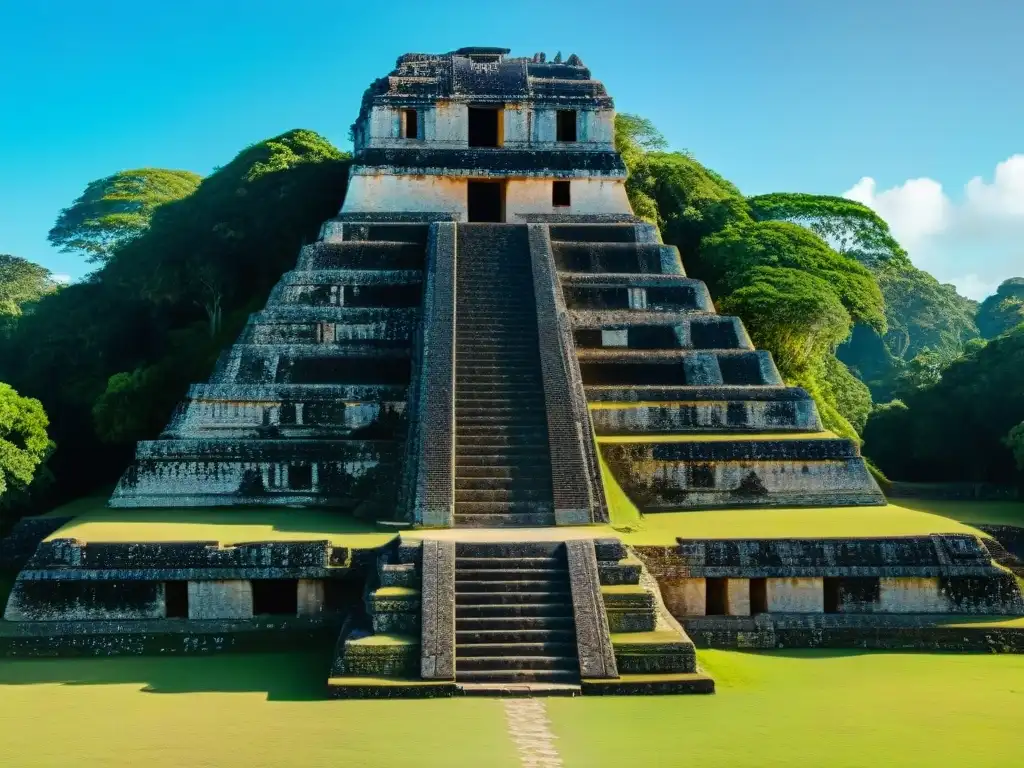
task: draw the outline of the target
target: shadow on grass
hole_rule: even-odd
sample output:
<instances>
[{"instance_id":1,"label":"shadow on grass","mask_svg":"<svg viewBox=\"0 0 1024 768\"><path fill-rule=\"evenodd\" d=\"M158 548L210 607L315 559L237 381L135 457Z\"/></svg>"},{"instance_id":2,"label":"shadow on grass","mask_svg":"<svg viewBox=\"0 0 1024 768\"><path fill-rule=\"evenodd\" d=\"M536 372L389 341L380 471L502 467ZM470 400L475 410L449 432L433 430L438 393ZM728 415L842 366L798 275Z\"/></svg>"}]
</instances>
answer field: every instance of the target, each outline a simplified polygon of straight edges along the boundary
<instances>
[{"instance_id":1,"label":"shadow on grass","mask_svg":"<svg viewBox=\"0 0 1024 768\"><path fill-rule=\"evenodd\" d=\"M266 693L267 701L317 701L326 699L325 688L331 661L330 652L313 652L269 654L228 654L201 656L157 657L131 657L5 660L0 665L0 686L48 684L79 685L140 685L140 692L165 694L188 693Z\"/></svg>"}]
</instances>

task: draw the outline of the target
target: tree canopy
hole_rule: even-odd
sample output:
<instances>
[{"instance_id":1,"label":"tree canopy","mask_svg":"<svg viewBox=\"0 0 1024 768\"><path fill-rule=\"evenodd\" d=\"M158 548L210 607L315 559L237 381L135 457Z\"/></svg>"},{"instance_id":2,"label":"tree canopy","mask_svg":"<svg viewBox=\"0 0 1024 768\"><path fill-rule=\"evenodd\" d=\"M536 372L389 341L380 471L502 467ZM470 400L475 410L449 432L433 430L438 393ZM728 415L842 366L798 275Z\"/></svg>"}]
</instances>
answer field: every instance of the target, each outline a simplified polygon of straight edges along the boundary
<instances>
[{"instance_id":1,"label":"tree canopy","mask_svg":"<svg viewBox=\"0 0 1024 768\"><path fill-rule=\"evenodd\" d=\"M21 396L9 385L0 382L0 499L11 490L25 489L31 483L39 466L51 450L51 444L47 434L48 419L39 400Z\"/></svg>"},{"instance_id":2,"label":"tree canopy","mask_svg":"<svg viewBox=\"0 0 1024 768\"><path fill-rule=\"evenodd\" d=\"M806 227L829 243L840 255L856 259L873 273L884 298L886 329L883 334L878 328L855 328L850 340L839 349L838 357L869 383L876 397L886 400L896 390L899 377L907 378L902 370L921 354L930 362L937 359L943 366L962 354L966 342L978 335L974 320L976 304L957 293L954 286L939 283L932 275L914 266L881 217L865 205L842 197L796 193L774 193L748 198L752 214L758 221L786 221Z\"/></svg>"},{"instance_id":3,"label":"tree canopy","mask_svg":"<svg viewBox=\"0 0 1024 768\"><path fill-rule=\"evenodd\" d=\"M817 235L797 225L779 221L770 221L731 226L707 237L702 244L702 263L714 277L713 284L724 291L735 290L749 283L758 267L777 267L800 271L821 279L820 288L836 296L849 313L849 319L885 331L884 302L880 289L868 270L852 259L838 254ZM848 328L842 339L849 334Z\"/></svg>"},{"instance_id":4,"label":"tree canopy","mask_svg":"<svg viewBox=\"0 0 1024 768\"><path fill-rule=\"evenodd\" d=\"M21 258L6 254L0 254L0 316L16 317L22 313L22 306L56 290L58 285L53 281L50 270Z\"/></svg>"},{"instance_id":5,"label":"tree canopy","mask_svg":"<svg viewBox=\"0 0 1024 768\"><path fill-rule=\"evenodd\" d=\"M154 212L162 205L189 196L201 182L201 176L188 171L153 168L143 168L124 171L90 182L80 196L68 207L62 210L48 236L49 241L64 252L84 254L89 262L103 262L109 259L116 249L142 234L148 227Z\"/></svg>"},{"instance_id":6,"label":"tree canopy","mask_svg":"<svg viewBox=\"0 0 1024 768\"><path fill-rule=\"evenodd\" d=\"M1006 279L998 288L995 294L986 298L978 308L977 319L978 328L983 337L991 339L1004 333L1024 322L1024 276Z\"/></svg>"},{"instance_id":7,"label":"tree canopy","mask_svg":"<svg viewBox=\"0 0 1024 768\"><path fill-rule=\"evenodd\" d=\"M272 286L294 265L302 244L315 241L321 222L337 213L343 200L349 167L346 156L313 131L295 130L251 146L202 181L192 194L156 207L145 232L113 248L103 265L87 279L39 300L0 343L0 377L25 394L39 399L53 420L53 435L60 447L48 464L57 478L57 499L68 498L114 480L131 458L134 440L155 437L190 383L207 378L221 350L236 338L249 313L262 308Z\"/></svg>"},{"instance_id":8,"label":"tree canopy","mask_svg":"<svg viewBox=\"0 0 1024 768\"><path fill-rule=\"evenodd\" d=\"M664 150L668 143L650 120L636 115L625 113L617 113L615 117L615 147L623 159L629 174L626 184L627 194L635 214L653 223L657 222L657 206L653 198L652 179L648 163L648 152Z\"/></svg>"},{"instance_id":9,"label":"tree canopy","mask_svg":"<svg viewBox=\"0 0 1024 768\"><path fill-rule=\"evenodd\" d=\"M1021 373L1024 369L1024 327L1020 327L986 344L970 345L962 357L948 365L937 382L908 393L904 400L875 408L864 431L866 453L890 476L908 480L929 481L984 481L1006 483L1022 480L1015 466L1013 453L1005 441L1012 430L1024 420L1024 389L1021 385Z\"/></svg>"},{"instance_id":10,"label":"tree canopy","mask_svg":"<svg viewBox=\"0 0 1024 768\"><path fill-rule=\"evenodd\" d=\"M776 220L788 221L806 226L825 240L839 253L856 259L866 266L872 266L889 261L907 261L907 254L892 235L886 222L872 210L861 203L840 197L799 193L772 193L748 198L748 203L755 219L763 221Z\"/></svg>"}]
</instances>

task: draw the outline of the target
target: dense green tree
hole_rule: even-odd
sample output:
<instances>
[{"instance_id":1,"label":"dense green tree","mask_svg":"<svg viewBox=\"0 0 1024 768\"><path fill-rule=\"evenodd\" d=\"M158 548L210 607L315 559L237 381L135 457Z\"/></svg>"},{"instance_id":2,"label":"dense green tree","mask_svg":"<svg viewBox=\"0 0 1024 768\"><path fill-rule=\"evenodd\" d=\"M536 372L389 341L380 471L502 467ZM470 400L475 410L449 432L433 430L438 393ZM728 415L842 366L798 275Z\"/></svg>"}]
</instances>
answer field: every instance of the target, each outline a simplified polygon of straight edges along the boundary
<instances>
[{"instance_id":1,"label":"dense green tree","mask_svg":"<svg viewBox=\"0 0 1024 768\"><path fill-rule=\"evenodd\" d=\"M21 258L6 254L0 254L0 317L5 316L12 317L20 315L24 304L35 301L43 296L56 290L57 286L48 269Z\"/></svg>"},{"instance_id":2,"label":"dense green tree","mask_svg":"<svg viewBox=\"0 0 1024 768\"><path fill-rule=\"evenodd\" d=\"M797 269L759 266L742 275L746 284L732 292L719 302L721 312L740 316L747 326L756 346L771 350L783 375L791 377L802 372L831 351L850 333L851 316L830 285L820 277Z\"/></svg>"},{"instance_id":3,"label":"dense green tree","mask_svg":"<svg viewBox=\"0 0 1024 768\"><path fill-rule=\"evenodd\" d=\"M685 154L652 152L648 154L646 170L650 177L648 184L658 212L657 219L665 242L675 245L679 248L688 273L704 280L705 274L702 259L702 238L717 232L730 224L743 224L751 221L746 201L737 188L716 173Z\"/></svg>"},{"instance_id":4,"label":"dense green tree","mask_svg":"<svg viewBox=\"0 0 1024 768\"><path fill-rule=\"evenodd\" d=\"M648 157L650 152L664 150L667 146L667 142L650 120L636 115L625 113L617 113L615 117L615 147L625 162L629 175L626 182L627 194L634 214L653 223L657 223L658 208L653 196L653 178L649 169Z\"/></svg>"},{"instance_id":5,"label":"dense green tree","mask_svg":"<svg viewBox=\"0 0 1024 768\"><path fill-rule=\"evenodd\" d=\"M787 268L820 278L825 289L837 297L853 321L866 324L880 331L885 331L884 302L879 287L869 271L853 259L838 254L818 236L802 227L788 222L770 221L730 226L705 238L702 247L702 261L709 275L709 282L720 292L729 292L748 284L759 267Z\"/></svg>"},{"instance_id":6,"label":"dense green tree","mask_svg":"<svg viewBox=\"0 0 1024 768\"><path fill-rule=\"evenodd\" d=\"M154 212L162 205L188 196L196 189L201 179L197 174L186 171L151 168L124 171L90 182L82 194L68 207L62 210L48 237L50 242L65 252L84 254L90 262L103 262L110 258L114 250L142 234L147 228Z\"/></svg>"},{"instance_id":7,"label":"dense green tree","mask_svg":"<svg viewBox=\"0 0 1024 768\"><path fill-rule=\"evenodd\" d=\"M1024 389L1021 385L1021 373L1024 369L1024 327L1020 327L984 345L969 345L963 357L946 366L938 383L907 393L903 405L879 406L872 414L864 431L866 453L891 477L904 480L931 481L982 481L1006 483L1020 480L1012 452L1005 441L1010 431L1024 419Z\"/></svg>"},{"instance_id":8,"label":"dense green tree","mask_svg":"<svg viewBox=\"0 0 1024 768\"><path fill-rule=\"evenodd\" d=\"M0 382L0 499L11 490L24 489L32 482L37 470L52 449L52 445L47 434L48 420L41 403L35 399L21 396L9 385Z\"/></svg>"},{"instance_id":9,"label":"dense green tree","mask_svg":"<svg viewBox=\"0 0 1024 768\"><path fill-rule=\"evenodd\" d=\"M806 226L825 240L840 254L854 258L869 267L893 260L906 261L906 253L892 235L886 222L866 205L841 197L795 193L772 193L748 198L748 203L754 218L764 221L773 220L788 221Z\"/></svg>"},{"instance_id":10,"label":"dense green tree","mask_svg":"<svg viewBox=\"0 0 1024 768\"><path fill-rule=\"evenodd\" d=\"M965 343L978 335L974 320L976 304L957 293L954 286L939 283L933 276L914 266L881 217L863 204L840 197L793 193L775 193L747 199L753 216L760 221L786 221L805 226L823 238L842 255L854 258L871 270L880 286L885 304L886 330L884 334L869 328L856 328L849 341L838 349L837 356L870 385L877 398L888 399L898 388L898 378L906 378L904 369L919 355L936 356L941 368L962 354Z\"/></svg>"},{"instance_id":11,"label":"dense green tree","mask_svg":"<svg viewBox=\"0 0 1024 768\"><path fill-rule=\"evenodd\" d=\"M978 329L985 338L995 338L1024 322L1024 277L1016 277L1005 280L993 295L986 298L978 308L977 317Z\"/></svg>"},{"instance_id":12,"label":"dense green tree","mask_svg":"<svg viewBox=\"0 0 1024 768\"><path fill-rule=\"evenodd\" d=\"M220 351L238 335L249 313L261 309L273 284L294 265L301 245L315 240L322 221L336 214L343 200L349 167L345 156L317 134L300 129L254 145L202 181L193 194L155 209L146 232L117 247L103 266L84 281L42 298L7 338L0 338L0 379L42 402L53 421L53 436L61 448L48 463L57 480L56 499L68 498L114 480L130 460L136 439L156 437L190 382L206 379Z\"/></svg>"},{"instance_id":13,"label":"dense green tree","mask_svg":"<svg viewBox=\"0 0 1024 768\"><path fill-rule=\"evenodd\" d=\"M1018 469L1024 472L1024 421L1010 429L1003 443L1010 449L1013 455Z\"/></svg>"}]
</instances>

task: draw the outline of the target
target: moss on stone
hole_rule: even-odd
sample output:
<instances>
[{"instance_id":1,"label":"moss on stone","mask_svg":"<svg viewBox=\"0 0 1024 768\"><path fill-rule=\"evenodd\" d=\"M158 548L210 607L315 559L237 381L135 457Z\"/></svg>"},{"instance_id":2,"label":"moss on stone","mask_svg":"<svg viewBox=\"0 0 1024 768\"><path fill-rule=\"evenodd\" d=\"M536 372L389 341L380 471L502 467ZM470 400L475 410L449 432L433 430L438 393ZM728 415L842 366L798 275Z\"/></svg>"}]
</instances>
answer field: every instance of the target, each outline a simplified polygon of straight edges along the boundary
<instances>
[{"instance_id":1,"label":"moss on stone","mask_svg":"<svg viewBox=\"0 0 1024 768\"><path fill-rule=\"evenodd\" d=\"M375 634L347 640L346 645L352 647L388 647L411 646L418 646L420 641L418 637L410 635L394 634Z\"/></svg>"},{"instance_id":2,"label":"moss on stone","mask_svg":"<svg viewBox=\"0 0 1024 768\"><path fill-rule=\"evenodd\" d=\"M646 589L642 586L638 584L627 584L625 585L610 585L601 587L602 595L624 596L629 595L644 595L648 594Z\"/></svg>"},{"instance_id":3,"label":"moss on stone","mask_svg":"<svg viewBox=\"0 0 1024 768\"><path fill-rule=\"evenodd\" d=\"M656 630L658 631L615 633L610 635L613 646L618 645L657 645L684 642L684 638L678 632L667 630Z\"/></svg>"},{"instance_id":4,"label":"moss on stone","mask_svg":"<svg viewBox=\"0 0 1024 768\"><path fill-rule=\"evenodd\" d=\"M693 432L671 434L660 434L642 433L623 435L598 436L597 440L601 444L635 444L694 442L718 442L741 441L748 442L804 440L831 440L838 439L836 435L830 432L783 432L737 433Z\"/></svg>"},{"instance_id":5,"label":"moss on stone","mask_svg":"<svg viewBox=\"0 0 1024 768\"><path fill-rule=\"evenodd\" d=\"M404 598L417 599L421 596L421 591L418 589L399 586L391 586L387 587L382 587L374 590L373 594L375 598L386 599Z\"/></svg>"}]
</instances>

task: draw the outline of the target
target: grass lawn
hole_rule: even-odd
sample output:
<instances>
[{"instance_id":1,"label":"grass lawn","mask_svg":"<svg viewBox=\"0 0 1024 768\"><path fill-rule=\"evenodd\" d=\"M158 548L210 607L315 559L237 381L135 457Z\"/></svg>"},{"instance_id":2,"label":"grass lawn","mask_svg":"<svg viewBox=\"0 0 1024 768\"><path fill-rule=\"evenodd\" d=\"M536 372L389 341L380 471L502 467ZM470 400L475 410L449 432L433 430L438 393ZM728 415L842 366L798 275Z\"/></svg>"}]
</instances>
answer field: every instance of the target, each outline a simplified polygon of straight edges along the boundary
<instances>
[{"instance_id":1,"label":"grass lawn","mask_svg":"<svg viewBox=\"0 0 1024 768\"><path fill-rule=\"evenodd\" d=\"M983 524L1024 526L1024 501L986 501L964 500L933 500L901 499L897 502L905 508L925 511L970 524Z\"/></svg>"},{"instance_id":2,"label":"grass lawn","mask_svg":"<svg viewBox=\"0 0 1024 768\"><path fill-rule=\"evenodd\" d=\"M1007 766L1020 760L1020 715L1024 710L1024 656L944 655L809 651L755 653L701 651L698 658L717 683L715 696L620 698L591 697L578 700L550 700L547 705L558 749L566 766L771 766L933 766L938 765Z\"/></svg>"},{"instance_id":3,"label":"grass lawn","mask_svg":"<svg viewBox=\"0 0 1024 768\"><path fill-rule=\"evenodd\" d=\"M520 766L506 723L503 701L491 699L451 699L396 701L321 701L327 663L321 654L278 654L172 658L136 658L5 661L0 664L0 749L6 761L21 768L41 766L220 766L481 766ZM565 766L837 766L1012 765L1019 755L1019 724L1024 705L1024 656L898 654L808 651L758 653L700 651L701 662L716 679L718 691L714 696L642 697L592 697L544 700L556 748Z\"/></svg>"},{"instance_id":4,"label":"grass lawn","mask_svg":"<svg viewBox=\"0 0 1024 768\"><path fill-rule=\"evenodd\" d=\"M50 516L76 515L74 519L47 538L76 538L86 542L181 541L216 541L226 545L244 542L330 540L335 546L380 547L395 536L395 530L357 519L349 515L326 509L308 509L281 507L225 508L113 509L106 507L107 496L96 496L78 500L49 512Z\"/></svg>"},{"instance_id":5,"label":"grass lawn","mask_svg":"<svg viewBox=\"0 0 1024 768\"><path fill-rule=\"evenodd\" d=\"M460 699L381 701L323 701L329 661L321 655L263 654L189 657L0 661L0 751L5 765L33 768L37 766L147 766L151 768L301 766L369 768L380 766L519 766L514 746L507 735L502 705L498 700Z\"/></svg>"}]
</instances>

